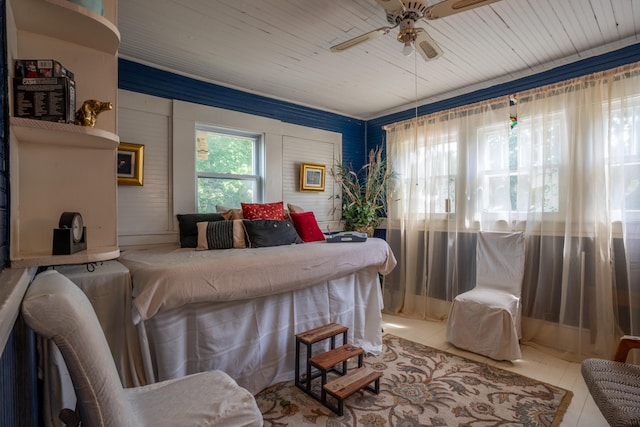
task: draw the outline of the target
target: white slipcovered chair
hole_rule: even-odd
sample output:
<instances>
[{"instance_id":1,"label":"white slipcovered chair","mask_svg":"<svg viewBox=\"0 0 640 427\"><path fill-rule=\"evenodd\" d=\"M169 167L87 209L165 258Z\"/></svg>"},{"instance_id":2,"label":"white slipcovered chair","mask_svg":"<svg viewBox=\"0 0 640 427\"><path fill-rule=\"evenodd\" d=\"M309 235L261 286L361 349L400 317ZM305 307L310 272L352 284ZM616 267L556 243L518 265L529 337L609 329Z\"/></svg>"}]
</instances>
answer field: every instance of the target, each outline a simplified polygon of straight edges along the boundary
<instances>
[{"instance_id":1,"label":"white slipcovered chair","mask_svg":"<svg viewBox=\"0 0 640 427\"><path fill-rule=\"evenodd\" d=\"M28 290L22 304L22 313L28 325L42 337L52 339L59 348L68 367L78 400L78 409L83 426L136 426L263 426L263 419L253 396L222 371L204 372L140 387L123 388L107 342L92 306L85 294L66 277L54 270L48 270L37 275Z\"/></svg>"},{"instance_id":2,"label":"white slipcovered chair","mask_svg":"<svg viewBox=\"0 0 640 427\"><path fill-rule=\"evenodd\" d=\"M524 271L525 249L523 233L480 232L477 239L476 260L476 287L455 297L451 307L447 324L446 336L448 341L459 348L490 357L497 360L514 360L522 358L519 342L521 335L521 294Z\"/></svg>"}]
</instances>

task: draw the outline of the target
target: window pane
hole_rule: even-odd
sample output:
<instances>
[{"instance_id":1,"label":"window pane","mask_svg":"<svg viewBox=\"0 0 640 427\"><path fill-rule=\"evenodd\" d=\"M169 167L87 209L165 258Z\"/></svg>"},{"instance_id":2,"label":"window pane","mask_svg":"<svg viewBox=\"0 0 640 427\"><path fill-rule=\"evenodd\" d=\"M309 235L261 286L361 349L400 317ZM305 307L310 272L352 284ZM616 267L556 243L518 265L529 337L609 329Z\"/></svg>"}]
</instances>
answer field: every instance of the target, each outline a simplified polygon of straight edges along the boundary
<instances>
[{"instance_id":1,"label":"window pane","mask_svg":"<svg viewBox=\"0 0 640 427\"><path fill-rule=\"evenodd\" d=\"M612 220L617 221L624 219L635 221L640 210L640 131L640 106L639 108L640 98L628 99L624 107L619 103L614 104L615 108L611 113L611 119L609 123L610 135L610 143L608 155L610 163Z\"/></svg>"},{"instance_id":2,"label":"window pane","mask_svg":"<svg viewBox=\"0 0 640 427\"><path fill-rule=\"evenodd\" d=\"M485 184L483 187L488 190L483 192L479 191L483 198L483 202L482 204L483 210L490 212L505 212L511 210L511 203L510 176L506 173L505 175L485 176L484 182Z\"/></svg>"},{"instance_id":3,"label":"window pane","mask_svg":"<svg viewBox=\"0 0 640 427\"><path fill-rule=\"evenodd\" d=\"M557 213L560 209L560 168L562 157L562 143L565 139L563 130L564 114L556 113L543 122L540 117L528 117L520 118L515 128L517 141L518 175L516 206L521 213L528 211L534 212ZM526 188L530 188L532 193L527 192ZM527 209L523 209L526 205Z\"/></svg>"},{"instance_id":4,"label":"window pane","mask_svg":"<svg viewBox=\"0 0 640 427\"><path fill-rule=\"evenodd\" d=\"M505 125L500 123L480 127L477 131L477 138L479 146L479 152L477 164L478 184L477 193L480 210L485 213L492 213L507 212L511 210L512 203L511 198L511 168L514 156L512 152L516 146L515 138L511 132L505 134Z\"/></svg>"},{"instance_id":5,"label":"window pane","mask_svg":"<svg viewBox=\"0 0 640 427\"><path fill-rule=\"evenodd\" d=\"M428 209L434 213L455 212L455 183L456 179L455 175L457 168L457 143L453 142L447 142L445 138L436 138L430 140L431 145L421 148L418 159L421 159L418 165L418 182L427 182L430 196Z\"/></svg>"},{"instance_id":6,"label":"window pane","mask_svg":"<svg viewBox=\"0 0 640 427\"><path fill-rule=\"evenodd\" d=\"M614 152L619 153L623 150L624 156L637 159L640 155L640 132L637 131L640 129L640 107L632 106L622 109L617 109L611 112L611 121L610 125L611 133L611 148ZM634 103L640 102L638 99L633 99Z\"/></svg>"},{"instance_id":7,"label":"window pane","mask_svg":"<svg viewBox=\"0 0 640 427\"><path fill-rule=\"evenodd\" d=\"M503 126L498 125L496 126L487 126L479 129L477 133L478 141L482 148L482 156L479 160L479 170L487 170L494 171L501 170L505 171L509 169L510 159L510 142L508 136L503 133Z\"/></svg>"},{"instance_id":8,"label":"window pane","mask_svg":"<svg viewBox=\"0 0 640 427\"><path fill-rule=\"evenodd\" d=\"M253 196L255 192L255 180L249 180L227 179L201 177L197 179L198 197L198 212L204 213L207 212L215 212L215 206L220 205L232 207L239 207L241 202L248 202L254 200Z\"/></svg>"},{"instance_id":9,"label":"window pane","mask_svg":"<svg viewBox=\"0 0 640 427\"><path fill-rule=\"evenodd\" d=\"M625 210L630 211L640 211L640 164L627 164L624 169L624 186L625 192L624 196L625 200Z\"/></svg>"},{"instance_id":10,"label":"window pane","mask_svg":"<svg viewBox=\"0 0 640 427\"><path fill-rule=\"evenodd\" d=\"M551 167L536 170L537 173L535 179L532 184L532 189L533 193L531 210L537 212L547 212L545 213L559 212L559 168Z\"/></svg>"},{"instance_id":11,"label":"window pane","mask_svg":"<svg viewBox=\"0 0 640 427\"><path fill-rule=\"evenodd\" d=\"M199 172L223 174L246 175L251 175L255 174L254 167L254 152L255 138L223 134L207 131L198 130L196 133L197 145L197 151L196 170Z\"/></svg>"}]
</instances>

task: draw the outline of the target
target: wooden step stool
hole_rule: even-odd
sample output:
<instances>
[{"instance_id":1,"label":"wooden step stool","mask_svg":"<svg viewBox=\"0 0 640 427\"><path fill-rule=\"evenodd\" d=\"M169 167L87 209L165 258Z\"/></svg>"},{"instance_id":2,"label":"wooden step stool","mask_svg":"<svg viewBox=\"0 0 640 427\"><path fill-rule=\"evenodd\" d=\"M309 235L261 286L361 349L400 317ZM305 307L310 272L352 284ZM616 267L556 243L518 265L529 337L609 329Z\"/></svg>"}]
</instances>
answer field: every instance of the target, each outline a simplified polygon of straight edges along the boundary
<instances>
[{"instance_id":1,"label":"wooden step stool","mask_svg":"<svg viewBox=\"0 0 640 427\"><path fill-rule=\"evenodd\" d=\"M327 373L333 371L337 372L343 379L347 372L347 364L349 359L356 356L358 357L358 368L362 368L364 349L350 344L344 344L344 345L313 357L309 359L309 363L314 367L319 370L321 378L321 393L319 397L313 392L309 393L331 409L336 411L337 407L333 407L327 403L327 399L325 386L327 383ZM341 364L342 370L334 368Z\"/></svg>"},{"instance_id":2,"label":"wooden step stool","mask_svg":"<svg viewBox=\"0 0 640 427\"><path fill-rule=\"evenodd\" d=\"M366 389L375 393L379 393L379 378L383 375L368 368L363 367L363 360L364 350L359 347L346 343L348 328L335 323L331 323L296 335L296 385L339 415L343 415L343 401L352 394L359 390ZM300 343L306 344L307 348L306 375L302 381L299 370ZM329 351L313 356L312 351L312 344L319 342L327 338L331 339ZM347 373L347 361L358 355L358 368ZM321 395L314 392L311 387L312 381L321 376ZM335 348L335 336L343 334L342 346ZM328 383L327 376L328 372L335 372L340 376ZM337 400L338 405L332 405L327 399L327 392ZM317 369L312 375L312 367ZM341 365L341 369L336 368Z\"/></svg>"},{"instance_id":3,"label":"wooden step stool","mask_svg":"<svg viewBox=\"0 0 640 427\"><path fill-rule=\"evenodd\" d=\"M348 328L333 322L301 333L296 334L295 363L295 385L309 394L313 395L311 391L311 381L321 375L321 373L312 374L312 366L310 362L312 355L312 348L313 344L320 342L326 339L330 339L330 346L331 350L335 349L336 340L336 336L342 335L342 344L347 344L347 334ZM306 345L306 374L303 380L300 375L300 344Z\"/></svg>"},{"instance_id":4,"label":"wooden step stool","mask_svg":"<svg viewBox=\"0 0 640 427\"><path fill-rule=\"evenodd\" d=\"M344 400L356 392L365 389L379 395L379 381L383 374L366 367L359 367L352 370L345 375L337 378L325 384L323 388L324 401L322 403L341 416L343 416ZM332 395L338 402L337 407L333 407L326 399L325 393Z\"/></svg>"}]
</instances>

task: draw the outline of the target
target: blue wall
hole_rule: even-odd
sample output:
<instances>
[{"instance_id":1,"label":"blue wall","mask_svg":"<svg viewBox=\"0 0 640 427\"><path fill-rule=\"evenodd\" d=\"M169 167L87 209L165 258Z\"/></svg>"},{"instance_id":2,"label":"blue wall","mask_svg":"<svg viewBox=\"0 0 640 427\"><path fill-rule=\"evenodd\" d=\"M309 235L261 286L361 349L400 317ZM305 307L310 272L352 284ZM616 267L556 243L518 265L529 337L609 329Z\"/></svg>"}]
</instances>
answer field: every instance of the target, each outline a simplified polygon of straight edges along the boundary
<instances>
[{"instance_id":1,"label":"blue wall","mask_svg":"<svg viewBox=\"0 0 640 427\"><path fill-rule=\"evenodd\" d=\"M119 58L119 88L164 98L173 99L221 108L271 118L298 125L342 133L343 137L343 160L360 166L365 160L365 121L302 106L209 83L160 70Z\"/></svg>"},{"instance_id":2,"label":"blue wall","mask_svg":"<svg viewBox=\"0 0 640 427\"><path fill-rule=\"evenodd\" d=\"M461 106L542 86L597 72L640 61L640 43L611 52L582 60L534 75L469 93L430 104L426 104L418 107L418 115L420 116ZM367 139L369 146L385 145L386 133L381 129L384 125L413 118L416 114L415 107L404 111L367 121Z\"/></svg>"},{"instance_id":3,"label":"blue wall","mask_svg":"<svg viewBox=\"0 0 640 427\"><path fill-rule=\"evenodd\" d=\"M37 367L36 360L35 337L19 316L4 348L0 350L0 427L29 426L36 426L40 424L38 406ZM9 264L9 118L8 79L9 71L7 60L6 5L6 0L0 0L0 58L0 145L0 272Z\"/></svg>"},{"instance_id":4,"label":"blue wall","mask_svg":"<svg viewBox=\"0 0 640 427\"><path fill-rule=\"evenodd\" d=\"M0 272L6 266L9 260L9 238L8 234L9 226L9 132L9 112L8 81L9 71L7 63L7 48L6 25L6 18L4 12L0 16L0 56L2 59L0 65L0 91L1 95L0 104L0 108L1 112L0 117ZM4 11L6 7L6 0L0 0L0 10Z\"/></svg>"},{"instance_id":5,"label":"blue wall","mask_svg":"<svg viewBox=\"0 0 640 427\"><path fill-rule=\"evenodd\" d=\"M8 101L7 87L6 20L6 4L5 0L0 0L0 8L3 12L0 16L0 52L2 59L0 63L0 108L2 112L0 116L0 157L2 161L0 167L0 213L0 248L0 271L4 269L8 259L5 248L6 243L6 235L8 223L6 204L8 197L7 180L4 171L6 167L5 159L5 153L8 153L8 140L7 125L9 116L7 107ZM18 416L16 392L16 385L17 359L14 342L16 335L12 332L4 349L0 355L0 414L0 426L8 425L18 425Z\"/></svg>"},{"instance_id":6,"label":"blue wall","mask_svg":"<svg viewBox=\"0 0 640 427\"><path fill-rule=\"evenodd\" d=\"M126 60L119 59L119 87L130 91L217 107L277 119L285 122L343 133L343 159L358 168L365 162L367 149L385 144L385 132L381 129L384 125L412 118L416 112L414 108L366 121L323 111L220 86L167 72ZM418 115L423 115L510 94L635 62L640 61L640 43L625 48L579 61L530 76L433 103L418 106Z\"/></svg>"}]
</instances>

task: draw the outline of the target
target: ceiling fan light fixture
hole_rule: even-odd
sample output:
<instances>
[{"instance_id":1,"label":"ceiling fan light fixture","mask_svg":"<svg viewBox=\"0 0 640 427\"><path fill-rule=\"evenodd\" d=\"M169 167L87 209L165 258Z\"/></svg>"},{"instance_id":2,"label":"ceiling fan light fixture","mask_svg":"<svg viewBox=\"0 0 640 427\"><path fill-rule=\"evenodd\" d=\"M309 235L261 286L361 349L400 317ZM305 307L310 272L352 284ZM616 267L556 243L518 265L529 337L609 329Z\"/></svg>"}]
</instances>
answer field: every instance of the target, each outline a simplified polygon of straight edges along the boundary
<instances>
[{"instance_id":1,"label":"ceiling fan light fixture","mask_svg":"<svg viewBox=\"0 0 640 427\"><path fill-rule=\"evenodd\" d=\"M403 46L402 51L403 55L408 57L409 55L410 57L413 52L413 47L410 41L406 41Z\"/></svg>"},{"instance_id":2,"label":"ceiling fan light fixture","mask_svg":"<svg viewBox=\"0 0 640 427\"><path fill-rule=\"evenodd\" d=\"M499 1L495 0L420 0L413 1L403 0L375 0L386 12L387 21L391 26L377 29L330 47L331 51L338 52L348 49L363 42L370 40L381 35L387 34L390 30L400 27L397 40L403 44L402 52L406 56L410 56L415 49L426 62L437 58L443 54L442 50L423 28L415 26L416 22L423 19L432 20L462 12Z\"/></svg>"},{"instance_id":3,"label":"ceiling fan light fixture","mask_svg":"<svg viewBox=\"0 0 640 427\"><path fill-rule=\"evenodd\" d=\"M415 48L426 62L437 58L442 55L442 51L432 38L430 37L426 31L419 31L416 36L414 43Z\"/></svg>"},{"instance_id":4,"label":"ceiling fan light fixture","mask_svg":"<svg viewBox=\"0 0 640 427\"><path fill-rule=\"evenodd\" d=\"M433 59L438 58L439 54L437 50L433 48L433 46L428 43L424 42L421 42L420 45L421 50L423 51L425 56L429 59Z\"/></svg>"}]
</instances>

